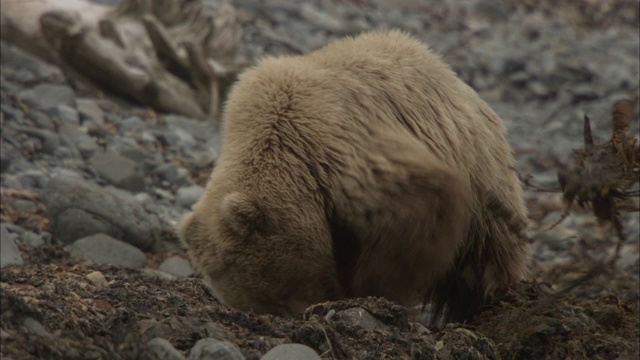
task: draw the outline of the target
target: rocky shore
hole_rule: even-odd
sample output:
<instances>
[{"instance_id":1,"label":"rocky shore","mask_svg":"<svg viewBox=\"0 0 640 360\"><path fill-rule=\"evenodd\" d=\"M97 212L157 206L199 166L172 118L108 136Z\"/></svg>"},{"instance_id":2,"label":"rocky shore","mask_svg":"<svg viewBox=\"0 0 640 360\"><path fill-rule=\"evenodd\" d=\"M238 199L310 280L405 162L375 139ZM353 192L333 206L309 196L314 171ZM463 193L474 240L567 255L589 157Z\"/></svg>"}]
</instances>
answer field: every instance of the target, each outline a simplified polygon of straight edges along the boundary
<instances>
[{"instance_id":1,"label":"rocky shore","mask_svg":"<svg viewBox=\"0 0 640 360\"><path fill-rule=\"evenodd\" d=\"M173 229L179 219L199 197L217 157L220 143L219 122L205 122L136 105L67 76L60 70L2 41L0 65L1 288L0 353L3 359L127 359L131 358L190 359L447 359L550 358L630 359L638 357L640 282L640 220L637 213L622 214L626 240L614 269L595 266L611 257L617 241L610 227L600 226L589 211L577 211L551 230L548 226L560 218L563 208L560 193L526 189L531 218L530 235L534 259L530 282L521 284L492 309L469 324L452 324L439 331L428 330L418 310L406 309L376 298L320 304L293 320L237 312L219 305L194 273ZM637 0L593 1L427 0L421 1L353 0L283 1L233 0L245 33L237 61L250 62L267 55L308 53L334 39L377 28L402 28L426 40L503 118L518 159L518 172L543 188L557 188L556 172L571 160L572 149L582 147L582 116L588 113L597 142L610 138L610 108L616 100L633 96L640 91L640 24ZM549 295L591 271L598 273L560 298ZM637 113L632 121L633 134L639 134ZM215 7L221 1L204 1Z\"/></svg>"}]
</instances>

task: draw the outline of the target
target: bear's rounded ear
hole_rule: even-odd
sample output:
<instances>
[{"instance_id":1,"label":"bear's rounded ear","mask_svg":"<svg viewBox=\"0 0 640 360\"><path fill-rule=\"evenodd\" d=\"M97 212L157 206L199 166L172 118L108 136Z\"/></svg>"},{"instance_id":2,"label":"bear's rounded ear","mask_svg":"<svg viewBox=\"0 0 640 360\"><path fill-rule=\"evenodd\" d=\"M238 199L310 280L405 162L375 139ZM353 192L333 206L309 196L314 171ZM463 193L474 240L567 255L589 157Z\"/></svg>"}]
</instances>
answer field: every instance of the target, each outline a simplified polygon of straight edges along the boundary
<instances>
[{"instance_id":1,"label":"bear's rounded ear","mask_svg":"<svg viewBox=\"0 0 640 360\"><path fill-rule=\"evenodd\" d=\"M264 222L264 216L257 202L248 195L238 192L234 192L225 196L221 205L221 212L223 220L236 232L240 235L247 236L261 228Z\"/></svg>"}]
</instances>

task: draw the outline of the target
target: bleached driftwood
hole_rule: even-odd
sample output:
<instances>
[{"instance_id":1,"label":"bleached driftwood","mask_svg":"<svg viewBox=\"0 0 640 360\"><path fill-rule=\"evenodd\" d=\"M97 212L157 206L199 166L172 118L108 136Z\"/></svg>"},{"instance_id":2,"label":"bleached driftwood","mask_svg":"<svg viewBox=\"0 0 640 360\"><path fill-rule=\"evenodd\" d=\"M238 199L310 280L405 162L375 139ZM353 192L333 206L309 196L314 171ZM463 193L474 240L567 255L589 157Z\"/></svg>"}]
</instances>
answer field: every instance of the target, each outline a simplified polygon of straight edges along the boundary
<instances>
[{"instance_id":1,"label":"bleached driftwood","mask_svg":"<svg viewBox=\"0 0 640 360\"><path fill-rule=\"evenodd\" d=\"M69 73L80 75L113 92L163 111L179 113L198 118L216 117L220 102L219 87L221 81L232 75L234 57L241 38L241 28L233 8L227 4L214 9L203 5L201 0L122 0L116 8L109 8L79 0L0 0L2 38L44 59L58 64Z\"/></svg>"}]
</instances>

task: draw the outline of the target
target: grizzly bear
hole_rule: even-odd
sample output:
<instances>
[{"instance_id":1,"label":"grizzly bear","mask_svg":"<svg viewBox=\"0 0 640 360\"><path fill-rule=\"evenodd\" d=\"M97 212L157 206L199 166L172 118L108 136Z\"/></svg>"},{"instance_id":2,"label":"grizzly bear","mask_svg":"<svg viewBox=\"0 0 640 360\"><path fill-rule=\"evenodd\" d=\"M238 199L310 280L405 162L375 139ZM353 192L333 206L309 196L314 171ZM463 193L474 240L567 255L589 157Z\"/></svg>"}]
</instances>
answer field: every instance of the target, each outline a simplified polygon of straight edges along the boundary
<instances>
[{"instance_id":1,"label":"grizzly bear","mask_svg":"<svg viewBox=\"0 0 640 360\"><path fill-rule=\"evenodd\" d=\"M258 65L242 73L229 95L224 112L223 142L220 156L202 197L177 229L194 263L221 302L237 309L287 316L303 312L311 304L348 297L380 296L404 305L432 302L433 319L462 321L469 318L496 293L524 276L529 255L527 245L520 235L527 221L521 185L513 168L514 158L507 142L503 122L427 45L401 31L378 31L336 41L305 56L285 56L262 59Z\"/></svg>"}]
</instances>

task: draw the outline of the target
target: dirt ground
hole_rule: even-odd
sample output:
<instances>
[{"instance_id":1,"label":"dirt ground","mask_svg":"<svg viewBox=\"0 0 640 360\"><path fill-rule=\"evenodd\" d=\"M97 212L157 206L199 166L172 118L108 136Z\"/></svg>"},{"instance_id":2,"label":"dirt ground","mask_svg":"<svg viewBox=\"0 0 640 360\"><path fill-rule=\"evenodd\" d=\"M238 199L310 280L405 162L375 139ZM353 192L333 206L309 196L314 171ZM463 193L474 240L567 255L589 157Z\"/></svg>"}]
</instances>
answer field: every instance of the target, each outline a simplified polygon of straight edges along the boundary
<instances>
[{"instance_id":1,"label":"dirt ground","mask_svg":"<svg viewBox=\"0 0 640 360\"><path fill-rule=\"evenodd\" d=\"M638 359L639 326L637 292L634 301L626 300L619 295L601 292L602 281L624 281L624 273L602 274L566 296L553 296L554 291L545 283L528 282L519 284L469 324L450 324L435 332L421 324L424 317L418 309L407 309L378 298L369 298L321 304L308 309L304 315L291 319L237 312L219 304L199 279L166 280L154 273L115 267L82 264L71 259L60 247L45 245L38 248L26 249L28 265L21 267L7 267L2 270L0 297L3 359L150 359L155 358L146 343L157 336L167 339L179 350L185 353L202 337L214 337L234 342L248 359L257 359L276 345L292 342L306 344L328 359ZM352 316L364 311L365 317Z\"/></svg>"}]
</instances>

